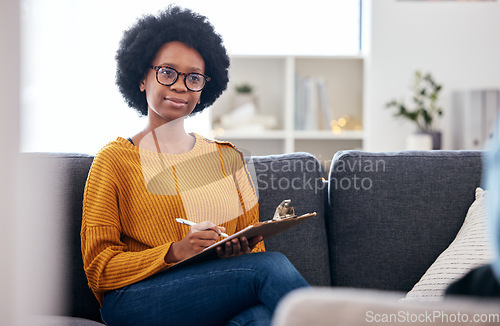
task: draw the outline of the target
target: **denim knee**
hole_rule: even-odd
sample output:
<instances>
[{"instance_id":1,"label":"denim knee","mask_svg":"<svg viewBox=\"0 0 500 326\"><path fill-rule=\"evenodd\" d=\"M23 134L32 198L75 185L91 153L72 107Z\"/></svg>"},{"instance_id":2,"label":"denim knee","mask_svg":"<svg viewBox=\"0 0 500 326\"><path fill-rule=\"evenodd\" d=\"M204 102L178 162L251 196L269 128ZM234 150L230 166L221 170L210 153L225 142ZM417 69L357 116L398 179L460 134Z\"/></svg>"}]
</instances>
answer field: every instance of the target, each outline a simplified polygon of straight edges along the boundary
<instances>
[{"instance_id":1,"label":"denim knee","mask_svg":"<svg viewBox=\"0 0 500 326\"><path fill-rule=\"evenodd\" d=\"M278 281L286 283L292 288L307 287L309 285L302 276L284 254L277 252L265 252L256 254L256 264L255 268L259 270L259 274L268 276L266 278L274 279L274 281Z\"/></svg>"},{"instance_id":2,"label":"denim knee","mask_svg":"<svg viewBox=\"0 0 500 326\"><path fill-rule=\"evenodd\" d=\"M264 305L257 305L245 310L236 316L231 319L225 326L250 326L248 325L257 326L268 326L271 324L272 316L272 312Z\"/></svg>"},{"instance_id":3,"label":"denim knee","mask_svg":"<svg viewBox=\"0 0 500 326\"><path fill-rule=\"evenodd\" d=\"M284 276L288 274L294 274L292 275L298 274L298 272L292 263L288 259L285 255L279 252L266 252L258 258L262 263L268 270L276 275L282 275Z\"/></svg>"}]
</instances>

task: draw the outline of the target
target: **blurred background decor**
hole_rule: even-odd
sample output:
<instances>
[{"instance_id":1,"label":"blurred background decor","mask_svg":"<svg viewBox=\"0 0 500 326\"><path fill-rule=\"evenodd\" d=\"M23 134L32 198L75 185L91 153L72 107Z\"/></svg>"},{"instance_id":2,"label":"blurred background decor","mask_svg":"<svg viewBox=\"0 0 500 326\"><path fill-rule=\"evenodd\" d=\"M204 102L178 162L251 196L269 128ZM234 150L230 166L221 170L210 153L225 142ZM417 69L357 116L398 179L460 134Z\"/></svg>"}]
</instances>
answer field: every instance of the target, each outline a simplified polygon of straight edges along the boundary
<instances>
[{"instance_id":1,"label":"blurred background decor","mask_svg":"<svg viewBox=\"0 0 500 326\"><path fill-rule=\"evenodd\" d=\"M226 130L233 130L233 129L257 132L264 130L273 129L277 123L277 119L275 115L269 114L261 114L258 112L257 99L254 93L254 87L248 83L244 83L234 86L235 92L233 100L233 108L228 112L220 116L220 127Z\"/></svg>"},{"instance_id":2,"label":"blurred background decor","mask_svg":"<svg viewBox=\"0 0 500 326\"><path fill-rule=\"evenodd\" d=\"M248 103L249 103L255 106L255 100L253 92L253 86L247 83L242 83L244 84L236 85L235 88L236 93L234 102L235 104L235 108L237 108Z\"/></svg>"},{"instance_id":3,"label":"blurred background decor","mask_svg":"<svg viewBox=\"0 0 500 326\"><path fill-rule=\"evenodd\" d=\"M413 93L412 100L412 107L406 105L404 101L400 101L393 99L386 104L386 108L395 108L396 111L394 116L410 120L416 125L417 131L407 137L407 149L412 150L420 150L441 149L441 131L435 128L436 117L442 116L443 110L438 104L439 95L442 89L442 85L437 83L429 72L424 74L419 70L414 71L414 82L412 88Z\"/></svg>"},{"instance_id":4,"label":"blurred background decor","mask_svg":"<svg viewBox=\"0 0 500 326\"><path fill-rule=\"evenodd\" d=\"M495 123L500 116L500 88L491 87L482 89L459 90L452 92L452 105L453 109L452 122L452 149L480 150L484 149L487 143L493 137Z\"/></svg>"}]
</instances>

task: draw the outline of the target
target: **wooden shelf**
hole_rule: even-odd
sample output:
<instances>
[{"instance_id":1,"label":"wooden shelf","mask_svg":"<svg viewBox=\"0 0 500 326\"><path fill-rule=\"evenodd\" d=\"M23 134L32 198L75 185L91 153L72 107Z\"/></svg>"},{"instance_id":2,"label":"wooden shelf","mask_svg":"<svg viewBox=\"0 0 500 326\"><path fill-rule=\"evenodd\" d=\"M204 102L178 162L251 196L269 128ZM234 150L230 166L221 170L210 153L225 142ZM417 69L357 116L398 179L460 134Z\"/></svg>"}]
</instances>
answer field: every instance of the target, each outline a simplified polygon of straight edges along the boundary
<instances>
[{"instance_id":1,"label":"wooden shelf","mask_svg":"<svg viewBox=\"0 0 500 326\"><path fill-rule=\"evenodd\" d=\"M345 140L363 140L363 131L349 131L343 131L339 133L335 133L330 131L293 131L290 137L294 139L312 140L316 139ZM280 130L265 130L260 132L248 131L250 132L229 130L229 131L214 133L214 138L223 140L252 139L283 139L287 138L287 132Z\"/></svg>"},{"instance_id":2,"label":"wooden shelf","mask_svg":"<svg viewBox=\"0 0 500 326\"><path fill-rule=\"evenodd\" d=\"M342 131L339 133L334 133L330 131L294 131L294 139L304 139L304 140L308 139L315 140L313 139L338 140L363 140L364 135L363 131L352 131L350 130Z\"/></svg>"},{"instance_id":3,"label":"wooden shelf","mask_svg":"<svg viewBox=\"0 0 500 326\"><path fill-rule=\"evenodd\" d=\"M228 89L215 103L211 110L211 117L214 138L229 141L258 155L265 154L273 150L275 154L309 150L313 155L325 157L334 155L334 151L345 149L362 148L364 135L362 130L342 130L339 134L328 130L295 130L297 117L296 112L297 102L296 85L297 77L319 79L326 84L326 93L330 103L326 116L324 106L310 114L317 114L319 120L329 115L333 121L345 116L353 117L362 127L363 115L363 65L364 60L362 56L256 56L247 55L231 57L230 80ZM231 112L235 107L235 86L244 83L253 85L258 114L276 116L277 123L273 130L245 130L244 123L241 129L222 129L219 123L220 117Z\"/></svg>"},{"instance_id":4,"label":"wooden shelf","mask_svg":"<svg viewBox=\"0 0 500 326\"><path fill-rule=\"evenodd\" d=\"M278 140L279 139L285 139L285 135L286 135L285 131L281 130L266 130L257 132L255 131L247 131L227 130L222 131L224 132L219 131L215 131L215 137L213 138L224 140L250 139L270 139L270 140L274 139Z\"/></svg>"}]
</instances>

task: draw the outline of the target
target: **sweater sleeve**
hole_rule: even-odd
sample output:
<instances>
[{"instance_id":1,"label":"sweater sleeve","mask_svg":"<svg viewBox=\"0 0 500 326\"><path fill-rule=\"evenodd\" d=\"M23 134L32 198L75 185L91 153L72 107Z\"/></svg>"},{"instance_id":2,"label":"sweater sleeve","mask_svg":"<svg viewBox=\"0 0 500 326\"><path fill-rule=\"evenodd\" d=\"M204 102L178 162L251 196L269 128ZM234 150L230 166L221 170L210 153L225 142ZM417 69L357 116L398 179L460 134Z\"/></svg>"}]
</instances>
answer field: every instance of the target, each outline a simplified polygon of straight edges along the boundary
<instances>
[{"instance_id":1,"label":"sweater sleeve","mask_svg":"<svg viewBox=\"0 0 500 326\"><path fill-rule=\"evenodd\" d=\"M248 226L259 222L259 209L257 193L253 183L242 153L235 148L231 148L230 153L230 168L234 176L241 203L241 206L243 210L243 215L239 218L237 226L237 231L240 231ZM265 251L264 241L260 241L251 252L261 252Z\"/></svg>"},{"instance_id":2,"label":"sweater sleeve","mask_svg":"<svg viewBox=\"0 0 500 326\"><path fill-rule=\"evenodd\" d=\"M245 211L244 215L239 219L237 227L237 231L241 230L250 225L255 224L259 222L259 213L258 204L257 204L248 211ZM261 241L256 245L252 251L253 252L264 252L265 248L264 241Z\"/></svg>"},{"instance_id":3,"label":"sweater sleeve","mask_svg":"<svg viewBox=\"0 0 500 326\"><path fill-rule=\"evenodd\" d=\"M121 240L122 230L119 215L119 190L113 158L105 153L96 156L88 176L84 194L81 235L81 243L84 266L90 287L100 302L102 302L103 294L107 291L118 288L136 282L154 274L168 266L163 260L170 247L171 243L166 243L160 246L136 252L128 251L126 245Z\"/></svg>"}]
</instances>

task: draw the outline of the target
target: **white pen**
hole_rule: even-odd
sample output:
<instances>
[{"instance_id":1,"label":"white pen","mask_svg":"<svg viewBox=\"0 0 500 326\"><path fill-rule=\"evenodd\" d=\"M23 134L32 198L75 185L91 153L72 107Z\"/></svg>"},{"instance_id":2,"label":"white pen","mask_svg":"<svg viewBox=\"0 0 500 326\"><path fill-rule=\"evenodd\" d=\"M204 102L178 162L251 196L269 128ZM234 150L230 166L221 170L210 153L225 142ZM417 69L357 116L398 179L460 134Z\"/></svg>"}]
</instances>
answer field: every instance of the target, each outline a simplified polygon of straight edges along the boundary
<instances>
[{"instance_id":1,"label":"white pen","mask_svg":"<svg viewBox=\"0 0 500 326\"><path fill-rule=\"evenodd\" d=\"M197 224L191 221L180 218L176 218L176 221L179 223L191 226ZM225 238L229 236L225 233L222 232L218 235Z\"/></svg>"}]
</instances>

